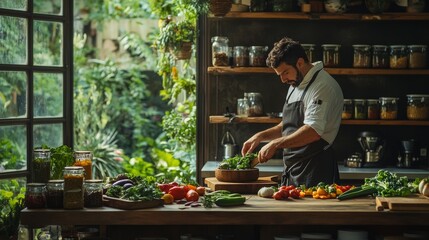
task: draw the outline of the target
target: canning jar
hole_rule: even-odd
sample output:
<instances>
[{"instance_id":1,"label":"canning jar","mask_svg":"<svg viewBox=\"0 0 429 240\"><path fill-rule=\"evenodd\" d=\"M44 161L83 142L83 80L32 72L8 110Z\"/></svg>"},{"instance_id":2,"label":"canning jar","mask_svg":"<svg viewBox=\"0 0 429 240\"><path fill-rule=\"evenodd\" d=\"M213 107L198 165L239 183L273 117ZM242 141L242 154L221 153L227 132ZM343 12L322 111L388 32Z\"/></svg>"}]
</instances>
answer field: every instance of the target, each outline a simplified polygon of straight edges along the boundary
<instances>
[{"instance_id":1,"label":"canning jar","mask_svg":"<svg viewBox=\"0 0 429 240\"><path fill-rule=\"evenodd\" d=\"M263 111L262 96L260 93L252 92L247 94L249 106L247 115L250 117L259 116L263 115Z\"/></svg>"},{"instance_id":2,"label":"canning jar","mask_svg":"<svg viewBox=\"0 0 429 240\"><path fill-rule=\"evenodd\" d=\"M378 99L367 99L367 119L379 119L380 112L379 101Z\"/></svg>"},{"instance_id":3,"label":"canning jar","mask_svg":"<svg viewBox=\"0 0 429 240\"><path fill-rule=\"evenodd\" d=\"M342 119L351 119L353 116L353 101L350 99L344 99L343 109L342 114Z\"/></svg>"},{"instance_id":4,"label":"canning jar","mask_svg":"<svg viewBox=\"0 0 429 240\"><path fill-rule=\"evenodd\" d=\"M40 183L46 183L49 181L50 177L50 150L48 149L35 149L33 152L33 163L32 178L33 182Z\"/></svg>"},{"instance_id":5,"label":"canning jar","mask_svg":"<svg viewBox=\"0 0 429 240\"><path fill-rule=\"evenodd\" d=\"M92 156L93 158L91 151L75 151L74 153L74 157L75 163L74 161L74 166L80 166L84 168L84 173L85 179L91 179L92 177Z\"/></svg>"},{"instance_id":6,"label":"canning jar","mask_svg":"<svg viewBox=\"0 0 429 240\"><path fill-rule=\"evenodd\" d=\"M325 67L338 67L340 63L339 54L339 50L341 46L342 45L336 44L324 44L322 45L323 51L323 62Z\"/></svg>"},{"instance_id":7,"label":"canning jar","mask_svg":"<svg viewBox=\"0 0 429 240\"><path fill-rule=\"evenodd\" d=\"M354 52L353 63L353 67L358 68L367 68L371 66L371 46L369 45L353 45Z\"/></svg>"},{"instance_id":8,"label":"canning jar","mask_svg":"<svg viewBox=\"0 0 429 240\"><path fill-rule=\"evenodd\" d=\"M379 98L380 102L380 119L387 120L397 119L398 113L398 100L400 99L393 97L381 97Z\"/></svg>"},{"instance_id":9,"label":"canning jar","mask_svg":"<svg viewBox=\"0 0 429 240\"><path fill-rule=\"evenodd\" d=\"M244 46L235 46L233 49L233 54L234 58L233 62L233 66L240 67L247 67L249 64L249 57L248 48Z\"/></svg>"},{"instance_id":10,"label":"canning jar","mask_svg":"<svg viewBox=\"0 0 429 240\"><path fill-rule=\"evenodd\" d=\"M307 56L309 62L311 63L313 62L315 58L314 57L315 44L301 44L301 45L303 48Z\"/></svg>"},{"instance_id":11,"label":"canning jar","mask_svg":"<svg viewBox=\"0 0 429 240\"><path fill-rule=\"evenodd\" d=\"M47 184L47 207L50 208L56 209L63 208L64 182L64 180L50 180Z\"/></svg>"},{"instance_id":12,"label":"canning jar","mask_svg":"<svg viewBox=\"0 0 429 240\"><path fill-rule=\"evenodd\" d=\"M293 11L293 0L272 0L272 11L275 12L288 12Z\"/></svg>"},{"instance_id":13,"label":"canning jar","mask_svg":"<svg viewBox=\"0 0 429 240\"><path fill-rule=\"evenodd\" d=\"M407 68L408 66L408 57L407 50L405 45L394 45L390 46L391 51L390 52L390 68Z\"/></svg>"},{"instance_id":14,"label":"canning jar","mask_svg":"<svg viewBox=\"0 0 429 240\"><path fill-rule=\"evenodd\" d=\"M213 66L227 66L229 65L228 52L228 44L229 40L227 37L219 36L215 36L214 38L213 36L211 40L212 44L212 62Z\"/></svg>"},{"instance_id":15,"label":"canning jar","mask_svg":"<svg viewBox=\"0 0 429 240\"><path fill-rule=\"evenodd\" d=\"M266 60L267 56L268 46L251 46L249 52L249 66L256 67L262 67L266 66Z\"/></svg>"},{"instance_id":16,"label":"canning jar","mask_svg":"<svg viewBox=\"0 0 429 240\"><path fill-rule=\"evenodd\" d=\"M367 111L366 106L366 100L364 99L355 99L353 100L354 106L354 118L357 119L366 119L367 116L366 115Z\"/></svg>"},{"instance_id":17,"label":"canning jar","mask_svg":"<svg viewBox=\"0 0 429 240\"><path fill-rule=\"evenodd\" d=\"M249 107L247 98L241 98L237 99L237 115L240 117L247 117L248 109Z\"/></svg>"},{"instance_id":18,"label":"canning jar","mask_svg":"<svg viewBox=\"0 0 429 240\"><path fill-rule=\"evenodd\" d=\"M83 167L77 166L72 167L64 167L64 200L63 204L64 209L81 209L84 207L83 190L84 171Z\"/></svg>"},{"instance_id":19,"label":"canning jar","mask_svg":"<svg viewBox=\"0 0 429 240\"><path fill-rule=\"evenodd\" d=\"M407 95L407 118L411 120L425 120L429 119L429 95L408 94L410 95Z\"/></svg>"},{"instance_id":20,"label":"canning jar","mask_svg":"<svg viewBox=\"0 0 429 240\"><path fill-rule=\"evenodd\" d=\"M410 45L409 47L408 45L409 53L409 68L426 68L426 60L427 56L426 51L427 46L425 45Z\"/></svg>"},{"instance_id":21,"label":"canning jar","mask_svg":"<svg viewBox=\"0 0 429 240\"><path fill-rule=\"evenodd\" d=\"M84 206L89 208L102 207L103 186L103 183L101 179L94 179L92 180L85 180L84 187Z\"/></svg>"},{"instance_id":22,"label":"canning jar","mask_svg":"<svg viewBox=\"0 0 429 240\"><path fill-rule=\"evenodd\" d=\"M373 45L372 47L373 51L372 56L372 67L375 68L389 68L389 57L388 46L386 45Z\"/></svg>"},{"instance_id":23,"label":"canning jar","mask_svg":"<svg viewBox=\"0 0 429 240\"><path fill-rule=\"evenodd\" d=\"M26 186L25 200L25 204L27 208L31 209L44 208L46 207L46 191L45 184L43 183L28 183Z\"/></svg>"}]
</instances>

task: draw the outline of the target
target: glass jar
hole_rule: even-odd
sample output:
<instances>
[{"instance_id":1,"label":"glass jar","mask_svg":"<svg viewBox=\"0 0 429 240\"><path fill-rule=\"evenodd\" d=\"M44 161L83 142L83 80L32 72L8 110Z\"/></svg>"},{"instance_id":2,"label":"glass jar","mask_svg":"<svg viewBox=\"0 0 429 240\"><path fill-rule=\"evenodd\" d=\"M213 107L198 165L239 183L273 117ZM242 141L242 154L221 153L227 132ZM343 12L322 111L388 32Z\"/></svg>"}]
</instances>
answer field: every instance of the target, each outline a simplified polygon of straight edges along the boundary
<instances>
[{"instance_id":1,"label":"glass jar","mask_svg":"<svg viewBox=\"0 0 429 240\"><path fill-rule=\"evenodd\" d=\"M381 97L379 98L380 102L380 119L386 120L390 120L397 119L398 113L398 100L400 99L393 97Z\"/></svg>"},{"instance_id":2,"label":"glass jar","mask_svg":"<svg viewBox=\"0 0 429 240\"><path fill-rule=\"evenodd\" d=\"M247 67L249 64L249 57L248 48L244 46L235 46L233 50L234 54L233 53L234 57L233 66L240 67Z\"/></svg>"},{"instance_id":3,"label":"glass jar","mask_svg":"<svg viewBox=\"0 0 429 240\"><path fill-rule=\"evenodd\" d=\"M410 95L407 95L407 118L411 120L425 120L429 119L429 95L408 94Z\"/></svg>"},{"instance_id":4,"label":"glass jar","mask_svg":"<svg viewBox=\"0 0 429 240\"><path fill-rule=\"evenodd\" d=\"M266 66L266 62L267 56L268 46L251 46L249 52L249 65L253 67L262 67Z\"/></svg>"},{"instance_id":5,"label":"glass jar","mask_svg":"<svg viewBox=\"0 0 429 240\"><path fill-rule=\"evenodd\" d=\"M373 45L372 47L373 51L372 58L372 67L375 68L389 68L389 57L388 46L386 45Z\"/></svg>"},{"instance_id":6,"label":"glass jar","mask_svg":"<svg viewBox=\"0 0 429 240\"><path fill-rule=\"evenodd\" d=\"M272 11L275 12L289 12L293 11L293 1L291 0L272 0Z\"/></svg>"},{"instance_id":7,"label":"glass jar","mask_svg":"<svg viewBox=\"0 0 429 240\"><path fill-rule=\"evenodd\" d=\"M76 166L72 167L64 167L64 200L63 205L64 209L81 209L84 207L83 194L84 194L83 189L84 171L83 167Z\"/></svg>"},{"instance_id":8,"label":"glass jar","mask_svg":"<svg viewBox=\"0 0 429 240\"><path fill-rule=\"evenodd\" d=\"M353 63L353 67L358 68L367 68L371 66L371 46L369 45L353 45L354 53Z\"/></svg>"},{"instance_id":9,"label":"glass jar","mask_svg":"<svg viewBox=\"0 0 429 240\"><path fill-rule=\"evenodd\" d=\"M309 62L311 63L313 62L315 58L314 57L315 44L301 44L301 45L303 48L307 56Z\"/></svg>"},{"instance_id":10,"label":"glass jar","mask_svg":"<svg viewBox=\"0 0 429 240\"><path fill-rule=\"evenodd\" d=\"M84 171L85 179L91 179L92 177L92 156L93 158L91 151L75 151L74 153L74 157L75 163L74 161L74 166L80 166L84 168Z\"/></svg>"},{"instance_id":11,"label":"glass jar","mask_svg":"<svg viewBox=\"0 0 429 240\"><path fill-rule=\"evenodd\" d=\"M380 112L379 101L378 99L367 99L367 119L379 119Z\"/></svg>"},{"instance_id":12,"label":"glass jar","mask_svg":"<svg viewBox=\"0 0 429 240\"><path fill-rule=\"evenodd\" d=\"M103 188L103 184L102 180L98 179L93 179L95 180L85 180L84 189L84 206L90 208L102 207Z\"/></svg>"},{"instance_id":13,"label":"glass jar","mask_svg":"<svg viewBox=\"0 0 429 240\"><path fill-rule=\"evenodd\" d=\"M248 109L249 107L247 98L241 98L237 99L237 115L240 117L247 117Z\"/></svg>"},{"instance_id":14,"label":"glass jar","mask_svg":"<svg viewBox=\"0 0 429 240\"><path fill-rule=\"evenodd\" d=\"M324 44L322 45L323 53L323 62L325 67L338 67L340 63L339 54L339 50L341 46L342 45L336 44Z\"/></svg>"},{"instance_id":15,"label":"glass jar","mask_svg":"<svg viewBox=\"0 0 429 240\"><path fill-rule=\"evenodd\" d=\"M391 51L390 54L390 68L399 68L397 69L407 68L408 66L408 57L407 50L405 45L394 45L390 46Z\"/></svg>"},{"instance_id":16,"label":"glass jar","mask_svg":"<svg viewBox=\"0 0 429 240\"><path fill-rule=\"evenodd\" d=\"M36 209L45 208L46 206L46 188L44 183L28 183L26 186L25 200L25 204L27 208L32 209Z\"/></svg>"},{"instance_id":17,"label":"glass jar","mask_svg":"<svg viewBox=\"0 0 429 240\"><path fill-rule=\"evenodd\" d=\"M249 106L247 115L250 117L261 116L263 115L263 111L262 96L260 93L253 92L248 94L247 93Z\"/></svg>"},{"instance_id":18,"label":"glass jar","mask_svg":"<svg viewBox=\"0 0 429 240\"><path fill-rule=\"evenodd\" d=\"M342 114L342 119L352 119L353 115L353 101L350 99L344 99L343 109Z\"/></svg>"},{"instance_id":19,"label":"glass jar","mask_svg":"<svg viewBox=\"0 0 429 240\"><path fill-rule=\"evenodd\" d=\"M51 154L49 149L35 149L33 152L33 162L32 178L33 182L40 183L46 183L49 181L50 177L50 154Z\"/></svg>"},{"instance_id":20,"label":"glass jar","mask_svg":"<svg viewBox=\"0 0 429 240\"><path fill-rule=\"evenodd\" d=\"M426 52L427 46L425 45L410 45L409 47L408 45L409 53L409 68L426 68L426 60L427 56Z\"/></svg>"},{"instance_id":21,"label":"glass jar","mask_svg":"<svg viewBox=\"0 0 429 240\"><path fill-rule=\"evenodd\" d=\"M49 208L58 209L63 208L63 204L64 196L63 198L64 192L64 180L50 180L47 184L47 207Z\"/></svg>"},{"instance_id":22,"label":"glass jar","mask_svg":"<svg viewBox=\"0 0 429 240\"><path fill-rule=\"evenodd\" d=\"M355 99L353 100L354 106L354 118L357 119L366 119L367 117L366 115L367 111L366 106L366 100L364 99Z\"/></svg>"},{"instance_id":23,"label":"glass jar","mask_svg":"<svg viewBox=\"0 0 429 240\"><path fill-rule=\"evenodd\" d=\"M251 0L250 3L250 11L253 12L263 12L267 10L267 0Z\"/></svg>"},{"instance_id":24,"label":"glass jar","mask_svg":"<svg viewBox=\"0 0 429 240\"><path fill-rule=\"evenodd\" d=\"M214 38L213 36L211 40L212 44L212 62L213 66L227 66L229 65L228 52L228 45L229 39L226 37L219 36L215 36Z\"/></svg>"}]
</instances>

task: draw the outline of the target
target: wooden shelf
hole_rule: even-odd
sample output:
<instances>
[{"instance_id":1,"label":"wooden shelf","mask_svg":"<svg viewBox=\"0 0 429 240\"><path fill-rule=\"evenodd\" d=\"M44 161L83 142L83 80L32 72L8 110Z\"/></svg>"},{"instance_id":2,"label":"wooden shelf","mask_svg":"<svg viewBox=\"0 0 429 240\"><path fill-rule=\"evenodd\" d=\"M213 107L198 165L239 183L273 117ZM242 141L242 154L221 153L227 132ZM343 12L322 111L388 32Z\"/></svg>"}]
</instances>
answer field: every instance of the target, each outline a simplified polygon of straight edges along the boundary
<instances>
[{"instance_id":1,"label":"wooden shelf","mask_svg":"<svg viewBox=\"0 0 429 240\"><path fill-rule=\"evenodd\" d=\"M342 120L341 125L375 125L396 126L429 126L429 121L424 121L402 120ZM251 123L272 124L277 124L281 122L281 118L261 117L235 117L231 122L232 123ZM230 121L230 118L222 116L209 116L209 122L213 124L217 124L230 123Z\"/></svg>"},{"instance_id":2,"label":"wooden shelf","mask_svg":"<svg viewBox=\"0 0 429 240\"><path fill-rule=\"evenodd\" d=\"M362 68L324 68L327 72L333 75L429 75L429 69L384 69ZM259 73L263 74L270 73L275 73L273 69L266 67L208 67L208 73L215 75L233 75Z\"/></svg>"}]
</instances>

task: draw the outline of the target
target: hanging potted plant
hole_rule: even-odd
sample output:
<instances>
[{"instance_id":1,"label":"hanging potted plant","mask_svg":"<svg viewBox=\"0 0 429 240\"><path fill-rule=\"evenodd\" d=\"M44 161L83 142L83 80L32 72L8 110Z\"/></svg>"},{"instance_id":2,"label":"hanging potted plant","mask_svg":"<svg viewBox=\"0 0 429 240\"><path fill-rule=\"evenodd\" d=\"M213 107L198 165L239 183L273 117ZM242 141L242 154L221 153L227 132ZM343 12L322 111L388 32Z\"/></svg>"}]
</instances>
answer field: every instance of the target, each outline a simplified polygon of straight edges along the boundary
<instances>
[{"instance_id":1,"label":"hanging potted plant","mask_svg":"<svg viewBox=\"0 0 429 240\"><path fill-rule=\"evenodd\" d=\"M171 15L172 16L175 16L177 12L173 0L148 0L149 6L153 14L159 17L158 26L160 29L167 25L172 19Z\"/></svg>"},{"instance_id":2,"label":"hanging potted plant","mask_svg":"<svg viewBox=\"0 0 429 240\"><path fill-rule=\"evenodd\" d=\"M189 59L192 54L192 49L193 43L196 37L196 27L195 23L185 20L177 22L171 22L161 29L160 34L158 40L158 47L167 51L174 55L178 59Z\"/></svg>"}]
</instances>

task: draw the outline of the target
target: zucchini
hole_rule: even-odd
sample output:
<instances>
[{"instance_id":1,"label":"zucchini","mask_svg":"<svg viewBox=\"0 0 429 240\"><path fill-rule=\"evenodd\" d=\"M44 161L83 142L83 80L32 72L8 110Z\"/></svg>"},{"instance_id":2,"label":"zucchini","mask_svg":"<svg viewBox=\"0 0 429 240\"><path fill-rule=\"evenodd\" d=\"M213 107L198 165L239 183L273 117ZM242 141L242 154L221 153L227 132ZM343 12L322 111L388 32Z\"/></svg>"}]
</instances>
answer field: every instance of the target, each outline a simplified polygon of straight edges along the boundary
<instances>
[{"instance_id":1,"label":"zucchini","mask_svg":"<svg viewBox=\"0 0 429 240\"><path fill-rule=\"evenodd\" d=\"M236 206L244 204L244 203L246 200L247 199L243 196L239 196L231 197L227 196L223 196L216 199L215 202L216 205L221 207Z\"/></svg>"},{"instance_id":2,"label":"zucchini","mask_svg":"<svg viewBox=\"0 0 429 240\"><path fill-rule=\"evenodd\" d=\"M376 193L377 193L377 189L372 187L364 188L360 187L356 190L352 191L350 190L338 196L337 199L342 200L350 199L365 196L370 195Z\"/></svg>"}]
</instances>

